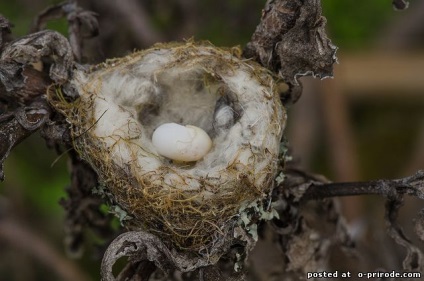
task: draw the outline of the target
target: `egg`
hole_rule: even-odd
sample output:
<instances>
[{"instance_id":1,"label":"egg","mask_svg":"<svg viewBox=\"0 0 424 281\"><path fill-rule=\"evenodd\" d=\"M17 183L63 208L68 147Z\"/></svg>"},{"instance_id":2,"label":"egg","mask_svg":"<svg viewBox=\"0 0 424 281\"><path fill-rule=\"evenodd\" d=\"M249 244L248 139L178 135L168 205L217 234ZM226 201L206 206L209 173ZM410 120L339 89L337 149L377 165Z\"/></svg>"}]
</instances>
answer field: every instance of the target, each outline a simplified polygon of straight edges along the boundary
<instances>
[{"instance_id":1,"label":"egg","mask_svg":"<svg viewBox=\"0 0 424 281\"><path fill-rule=\"evenodd\" d=\"M210 150L212 146L212 140L204 130L198 127L190 125L182 125L175 123L165 123L156 128L152 136L152 142L158 153L161 155L176 161L182 161L186 162L197 161L203 158Z\"/></svg>"}]
</instances>

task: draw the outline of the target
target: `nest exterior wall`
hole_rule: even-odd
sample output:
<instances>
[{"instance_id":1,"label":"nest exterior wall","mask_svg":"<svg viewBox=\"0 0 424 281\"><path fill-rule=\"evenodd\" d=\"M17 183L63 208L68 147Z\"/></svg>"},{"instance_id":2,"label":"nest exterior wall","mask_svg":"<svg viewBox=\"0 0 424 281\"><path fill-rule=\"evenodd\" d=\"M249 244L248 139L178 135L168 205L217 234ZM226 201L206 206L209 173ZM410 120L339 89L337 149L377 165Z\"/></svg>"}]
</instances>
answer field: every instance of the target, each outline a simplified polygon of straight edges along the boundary
<instances>
[{"instance_id":1,"label":"nest exterior wall","mask_svg":"<svg viewBox=\"0 0 424 281\"><path fill-rule=\"evenodd\" d=\"M271 192L276 174L279 170L279 145L285 125L286 114L279 98L273 75L255 63L243 60L230 50L217 48L208 44L187 43L158 45L150 49L136 53L121 59L112 60L87 71L76 71L69 87L77 90L79 97L76 101L67 101L66 90L57 89L48 93L51 104L65 115L70 124L75 148L83 159L90 163L99 175L99 180L114 204L118 205L132 218L125 223L132 229L144 228L164 238L180 248L197 251L206 250L226 239L232 239L242 208L253 202L266 199ZM226 92L240 109L240 118L229 129L214 132L213 149L201 160L189 164L173 163L157 154L150 140L153 127L180 114L171 111L174 103L166 106L169 95L178 94L182 97L180 107L184 107L184 99L190 106L190 96L185 97L186 93L197 89L202 95L211 92L206 103L212 103L212 109L206 108L197 113L181 117L186 122L197 122L208 132L213 131L213 104ZM160 113L146 114L142 112L155 111ZM183 79L181 90L177 84ZM196 103L189 108L198 108Z\"/></svg>"}]
</instances>

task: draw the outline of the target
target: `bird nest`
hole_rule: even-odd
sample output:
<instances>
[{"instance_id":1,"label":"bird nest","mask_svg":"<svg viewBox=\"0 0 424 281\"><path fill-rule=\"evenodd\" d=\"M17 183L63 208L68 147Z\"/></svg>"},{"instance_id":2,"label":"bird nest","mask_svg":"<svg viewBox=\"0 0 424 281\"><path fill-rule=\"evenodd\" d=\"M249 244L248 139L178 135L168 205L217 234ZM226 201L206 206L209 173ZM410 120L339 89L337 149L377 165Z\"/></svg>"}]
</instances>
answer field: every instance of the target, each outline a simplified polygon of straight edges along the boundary
<instances>
[{"instance_id":1,"label":"bird nest","mask_svg":"<svg viewBox=\"0 0 424 281\"><path fill-rule=\"evenodd\" d=\"M240 49L221 49L207 43L158 44L149 49L134 53L124 58L111 60L87 70L75 70L71 81L62 88L55 88L49 92L49 102L65 116L70 125L74 149L98 172L100 186L95 189L108 196L111 204L120 210L123 224L131 229L143 229L155 234L179 248L196 251L207 250L229 237L234 238L234 229L240 226L248 231L247 213L249 206L256 206L248 212L266 212L270 209L266 206L258 208L258 204L268 200L280 167L279 158L279 149L286 118L284 108L280 101L274 76L256 63L240 58ZM212 141L212 147L201 159L191 162L170 159L159 154L152 141L152 136L156 128L165 123L174 123L195 126L206 132ZM68 98L77 91L78 97L72 101Z\"/></svg>"}]
</instances>

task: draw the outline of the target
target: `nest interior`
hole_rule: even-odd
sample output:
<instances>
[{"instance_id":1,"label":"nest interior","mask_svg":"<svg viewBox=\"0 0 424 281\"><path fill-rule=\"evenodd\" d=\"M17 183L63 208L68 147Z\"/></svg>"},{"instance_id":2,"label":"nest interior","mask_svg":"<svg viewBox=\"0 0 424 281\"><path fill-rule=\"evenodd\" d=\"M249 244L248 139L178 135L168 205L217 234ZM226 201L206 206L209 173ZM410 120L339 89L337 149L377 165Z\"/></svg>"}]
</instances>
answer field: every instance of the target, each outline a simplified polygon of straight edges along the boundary
<instances>
[{"instance_id":1,"label":"nest interior","mask_svg":"<svg viewBox=\"0 0 424 281\"><path fill-rule=\"evenodd\" d=\"M49 92L50 103L65 115L70 124L75 148L79 153L96 171L112 202L127 212L131 219L125 222L128 227L134 229L142 228L156 234L182 249L211 252L212 248L235 236L233 231L244 206L267 197L272 189L275 176L279 169L279 146L285 123L285 112L278 95L273 77L269 72L253 62L244 61L230 50L217 48L209 44L188 43L182 44L162 44L120 59L115 59L94 67L89 71L76 71L69 87L77 90L80 98L70 103L66 98L66 87ZM200 161L188 163L176 162L159 155L152 144L151 137L155 128L169 122L200 127L212 138L213 144L211 151Z\"/></svg>"}]
</instances>

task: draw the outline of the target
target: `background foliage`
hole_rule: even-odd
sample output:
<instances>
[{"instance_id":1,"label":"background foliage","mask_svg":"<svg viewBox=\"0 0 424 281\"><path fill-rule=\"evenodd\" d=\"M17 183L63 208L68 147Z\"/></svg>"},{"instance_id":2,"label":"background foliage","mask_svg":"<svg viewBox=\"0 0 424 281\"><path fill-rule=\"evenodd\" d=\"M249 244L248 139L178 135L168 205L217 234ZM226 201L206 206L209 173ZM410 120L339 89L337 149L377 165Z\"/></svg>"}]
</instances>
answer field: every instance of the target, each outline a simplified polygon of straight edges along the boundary
<instances>
[{"instance_id":1,"label":"background foliage","mask_svg":"<svg viewBox=\"0 0 424 281\"><path fill-rule=\"evenodd\" d=\"M413 93L385 88L380 88L381 93L369 92L356 93L348 87L339 93L343 98L341 105L347 121L341 131L333 132L325 113L330 107L326 106L321 82L305 80L307 90L300 102L289 111L289 121L288 138L294 148L294 153L308 170L324 174L334 180L363 180L375 178L390 178L404 176L424 167L424 163L419 159L424 159L424 92ZM265 1L251 0L210 0L196 1L174 0L143 0L135 1L145 14L152 36L143 36L131 26L130 17L121 10L113 8L112 1L89 0L79 4L90 10L97 12L100 24L100 37L86 41L86 62L93 63L112 57L122 56L134 50L149 46L155 37L165 41L186 39L193 36L197 39L209 40L214 44L223 46L244 45L249 39L259 21ZM0 184L0 200L8 205L12 216L30 231L43 238L57 251L64 255L62 241L64 233L62 229L63 211L58 202L65 194L64 189L69 182L65 157L58 157L54 151L47 149L40 136L32 136L14 150L5 164L6 181ZM393 56L405 52L423 55L424 22L410 27L405 22L420 1L411 1L410 9L405 12L394 12L388 0L359 1L355 0L322 0L323 12L328 21L328 30L333 41L340 48L339 53L341 57L356 53L374 53L393 48ZM0 280L62 280L54 274L45 275L45 266L25 251L16 249L0 239ZM14 24L13 33L16 38L27 34L34 16L48 6L60 1L26 0L4 1L0 2L0 12ZM356 158L352 172L339 173L332 155L333 146L328 137L346 133L352 145L347 146ZM378 221L382 214L374 200L366 197L365 201L355 201L352 208L345 210L352 222L370 223ZM94 252L88 252L77 264L94 280L98 280L99 265ZM400 37L396 39L410 42L399 49L386 44L388 38L396 37L396 29L401 23L411 29L407 39ZM66 20L54 20L47 27L67 35ZM312 127L307 145L298 132ZM364 228L352 227L353 230L365 232ZM369 215L364 219L361 215L366 209ZM118 1L125 6L127 1ZM398 73L402 77L402 68ZM19 258L19 267L15 262Z\"/></svg>"}]
</instances>

